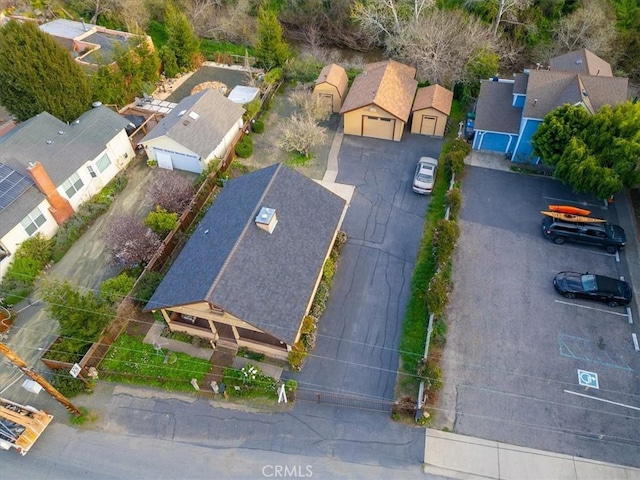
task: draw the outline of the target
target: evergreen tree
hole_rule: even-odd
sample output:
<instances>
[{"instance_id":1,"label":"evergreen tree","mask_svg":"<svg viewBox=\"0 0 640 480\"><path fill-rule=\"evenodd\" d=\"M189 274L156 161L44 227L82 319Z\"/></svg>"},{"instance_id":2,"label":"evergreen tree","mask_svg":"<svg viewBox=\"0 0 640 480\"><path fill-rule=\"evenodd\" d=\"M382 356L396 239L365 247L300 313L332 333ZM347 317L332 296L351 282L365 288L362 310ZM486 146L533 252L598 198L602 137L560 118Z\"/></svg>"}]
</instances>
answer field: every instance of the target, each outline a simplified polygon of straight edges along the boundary
<instances>
[{"instance_id":1,"label":"evergreen tree","mask_svg":"<svg viewBox=\"0 0 640 480\"><path fill-rule=\"evenodd\" d=\"M554 176L573 187L577 191L593 194L601 198L607 198L626 187L632 187L640 181L640 104L627 102L613 107L606 105L593 115L589 114L584 107L566 105L555 110L546 117L533 138L534 149L541 157L544 162L556 166Z\"/></svg>"},{"instance_id":2,"label":"evergreen tree","mask_svg":"<svg viewBox=\"0 0 640 480\"><path fill-rule=\"evenodd\" d=\"M35 23L10 21L0 29L0 103L20 120L24 121L44 111L48 112L63 121L71 121L77 118L91 106L91 94L87 75L66 50L60 46L47 34L41 31Z\"/></svg>"},{"instance_id":3,"label":"evergreen tree","mask_svg":"<svg viewBox=\"0 0 640 480\"><path fill-rule=\"evenodd\" d=\"M257 40L255 50L257 59L265 68L269 69L283 66L286 61L291 55L290 49L287 43L283 40L282 33L282 27L274 11L260 7L258 14L257 25Z\"/></svg>"},{"instance_id":4,"label":"evergreen tree","mask_svg":"<svg viewBox=\"0 0 640 480\"><path fill-rule=\"evenodd\" d=\"M178 67L181 69L190 70L195 66L196 55L199 53L200 41L193 31L192 27L184 13L172 6L168 6L166 11L165 18L168 40L166 46L174 53Z\"/></svg>"}]
</instances>

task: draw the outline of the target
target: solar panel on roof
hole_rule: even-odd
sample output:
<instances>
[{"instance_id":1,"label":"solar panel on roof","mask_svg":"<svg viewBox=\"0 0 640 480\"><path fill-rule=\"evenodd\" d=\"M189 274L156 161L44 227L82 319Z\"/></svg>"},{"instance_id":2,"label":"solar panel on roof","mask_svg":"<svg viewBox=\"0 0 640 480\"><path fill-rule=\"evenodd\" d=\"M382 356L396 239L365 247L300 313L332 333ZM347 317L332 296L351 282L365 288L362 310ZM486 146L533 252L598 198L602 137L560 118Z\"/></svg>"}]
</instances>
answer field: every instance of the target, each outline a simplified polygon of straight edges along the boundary
<instances>
[{"instance_id":1,"label":"solar panel on roof","mask_svg":"<svg viewBox=\"0 0 640 480\"><path fill-rule=\"evenodd\" d=\"M32 180L16 171L4 164L0 163L0 212L6 208L31 186L34 185Z\"/></svg>"}]
</instances>

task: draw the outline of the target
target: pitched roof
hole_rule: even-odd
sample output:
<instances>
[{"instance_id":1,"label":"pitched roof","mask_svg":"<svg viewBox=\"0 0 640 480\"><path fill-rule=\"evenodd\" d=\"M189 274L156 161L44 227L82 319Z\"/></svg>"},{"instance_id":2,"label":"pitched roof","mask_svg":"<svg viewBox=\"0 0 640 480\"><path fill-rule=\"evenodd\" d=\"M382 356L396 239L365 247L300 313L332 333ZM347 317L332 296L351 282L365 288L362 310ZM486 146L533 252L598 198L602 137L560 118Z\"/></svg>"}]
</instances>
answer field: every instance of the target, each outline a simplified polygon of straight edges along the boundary
<instances>
[{"instance_id":1,"label":"pitched roof","mask_svg":"<svg viewBox=\"0 0 640 480\"><path fill-rule=\"evenodd\" d=\"M415 111L427 108L433 108L446 115L449 115L453 99L453 92L437 84L418 89L413 105L412 111Z\"/></svg>"},{"instance_id":2,"label":"pitched roof","mask_svg":"<svg viewBox=\"0 0 640 480\"><path fill-rule=\"evenodd\" d=\"M551 70L555 71L572 72L597 76L612 77L613 75L610 64L587 49L584 48L579 50L570 52L550 59L550 66Z\"/></svg>"},{"instance_id":3,"label":"pitched roof","mask_svg":"<svg viewBox=\"0 0 640 480\"><path fill-rule=\"evenodd\" d=\"M21 221L44 199L44 195L36 188L31 178L0 162L0 239L5 235Z\"/></svg>"},{"instance_id":4,"label":"pitched roof","mask_svg":"<svg viewBox=\"0 0 640 480\"><path fill-rule=\"evenodd\" d=\"M513 91L514 83L488 80L482 80L481 87L477 102L474 126L476 130L494 131L508 133L518 133L522 114L522 108L512 106L513 100Z\"/></svg>"},{"instance_id":5,"label":"pitched roof","mask_svg":"<svg viewBox=\"0 0 640 480\"><path fill-rule=\"evenodd\" d=\"M365 71L356 77L340 111L341 114L369 105L374 104L405 122L407 121L410 114L417 86L415 78L416 70L412 67L390 60L365 65Z\"/></svg>"},{"instance_id":6,"label":"pitched roof","mask_svg":"<svg viewBox=\"0 0 640 480\"><path fill-rule=\"evenodd\" d=\"M238 120L243 116L244 109L230 100L214 89L206 89L193 95L186 97L143 138L140 143L145 143L166 136L204 158L211 154Z\"/></svg>"},{"instance_id":7,"label":"pitched roof","mask_svg":"<svg viewBox=\"0 0 640 480\"><path fill-rule=\"evenodd\" d=\"M527 87L528 83L528 75L524 73L518 73L514 75L514 79L513 94L526 94Z\"/></svg>"},{"instance_id":8,"label":"pitched roof","mask_svg":"<svg viewBox=\"0 0 640 480\"><path fill-rule=\"evenodd\" d=\"M37 161L42 162L54 184L59 186L85 163L94 159L105 150L107 143L126 127L129 121L104 105L88 110L70 125L45 112L29 119L0 138L0 148L2 152L2 161L21 173L26 174L29 163Z\"/></svg>"},{"instance_id":9,"label":"pitched roof","mask_svg":"<svg viewBox=\"0 0 640 480\"><path fill-rule=\"evenodd\" d=\"M348 77L344 68L336 64L332 63L324 67L315 83L317 85L325 82L336 87L340 93L345 92L348 85Z\"/></svg>"},{"instance_id":10,"label":"pitched roof","mask_svg":"<svg viewBox=\"0 0 640 480\"><path fill-rule=\"evenodd\" d=\"M301 320L306 313L306 309L346 202L320 185L282 164L277 164L232 180L225 186L175 261L145 308L149 310L201 302L208 302L257 327L289 343L293 343ZM262 206L275 209L278 222L272 235L256 226L255 219Z\"/></svg>"},{"instance_id":11,"label":"pitched roof","mask_svg":"<svg viewBox=\"0 0 640 480\"><path fill-rule=\"evenodd\" d=\"M578 74L570 72L563 72L544 70L532 70L529 74L526 101L523 114L525 117L543 119L549 112L566 103L573 104L582 102L589 111L594 112L606 104L613 105L623 102L627 99L628 78L619 77L594 76Z\"/></svg>"}]
</instances>

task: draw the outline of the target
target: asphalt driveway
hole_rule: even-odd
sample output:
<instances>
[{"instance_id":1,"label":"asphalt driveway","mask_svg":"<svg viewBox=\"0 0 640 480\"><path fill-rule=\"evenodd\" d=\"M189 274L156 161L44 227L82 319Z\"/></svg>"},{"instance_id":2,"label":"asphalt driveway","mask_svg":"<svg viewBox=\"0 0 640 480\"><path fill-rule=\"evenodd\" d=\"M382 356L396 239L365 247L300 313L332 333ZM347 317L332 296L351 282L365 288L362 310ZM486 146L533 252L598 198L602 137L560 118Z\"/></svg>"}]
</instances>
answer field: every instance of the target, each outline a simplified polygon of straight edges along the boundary
<instances>
[{"instance_id":1,"label":"asphalt driveway","mask_svg":"<svg viewBox=\"0 0 640 480\"><path fill-rule=\"evenodd\" d=\"M619 224L623 197L610 207L593 198L577 195L556 180L468 166L462 186L463 206L460 216L461 234L454 260L453 278L454 288L447 314L449 328L443 362L445 388L441 391L438 411L439 428L447 426L458 433L506 443L638 467L640 463L640 415L638 410L640 359L631 342L631 333L638 329L628 321L625 309L582 300L568 300L554 292L551 280L561 270L588 271L614 277L630 277L627 259L636 249L630 245L618 258L598 248L572 244L556 245L542 237L540 212L550 204L583 205L599 217ZM598 376L599 384L590 388L579 384L581 370ZM635 304L632 318L639 318Z\"/></svg>"},{"instance_id":2,"label":"asphalt driveway","mask_svg":"<svg viewBox=\"0 0 640 480\"><path fill-rule=\"evenodd\" d=\"M398 345L424 220L430 198L412 193L411 184L416 163L420 155L438 157L442 144L442 140L407 134L400 143L345 135L339 154L339 172L336 182L354 185L356 189L342 227L348 236L334 280L327 308L319 322L316 346L301 373L295 376L301 389L377 399L392 399L398 362Z\"/></svg>"}]
</instances>

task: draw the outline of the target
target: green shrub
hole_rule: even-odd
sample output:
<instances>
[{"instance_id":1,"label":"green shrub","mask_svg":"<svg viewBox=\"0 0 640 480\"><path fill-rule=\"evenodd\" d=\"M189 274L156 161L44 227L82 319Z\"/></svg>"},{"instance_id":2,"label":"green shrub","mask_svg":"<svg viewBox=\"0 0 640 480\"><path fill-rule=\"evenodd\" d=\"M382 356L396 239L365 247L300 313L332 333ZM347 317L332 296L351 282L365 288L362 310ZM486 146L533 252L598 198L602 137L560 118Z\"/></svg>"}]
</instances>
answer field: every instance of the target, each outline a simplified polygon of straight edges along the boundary
<instances>
[{"instance_id":1,"label":"green shrub","mask_svg":"<svg viewBox=\"0 0 640 480\"><path fill-rule=\"evenodd\" d=\"M332 284L332 280L334 276L336 267L335 264L334 257L330 256L326 260L323 269L323 278L327 283L330 289Z\"/></svg>"},{"instance_id":2,"label":"green shrub","mask_svg":"<svg viewBox=\"0 0 640 480\"><path fill-rule=\"evenodd\" d=\"M459 234L459 227L456 222L449 220L441 219L438 222L434 231L433 238L433 244L434 256L439 267L441 267L449 261L454 251Z\"/></svg>"},{"instance_id":3,"label":"green shrub","mask_svg":"<svg viewBox=\"0 0 640 480\"><path fill-rule=\"evenodd\" d=\"M442 155L444 162L445 168L449 175L453 173L460 176L464 170L464 160L471 151L471 146L463 140L459 139L455 139L443 149Z\"/></svg>"},{"instance_id":4,"label":"green shrub","mask_svg":"<svg viewBox=\"0 0 640 480\"><path fill-rule=\"evenodd\" d=\"M162 238L178 226L178 214L174 212L169 212L160 206L156 206L155 210L149 212L143 222L143 223L159 236Z\"/></svg>"},{"instance_id":5,"label":"green shrub","mask_svg":"<svg viewBox=\"0 0 640 480\"><path fill-rule=\"evenodd\" d=\"M445 309L448 301L449 287L449 282L444 271L440 270L432 277L426 292L426 301L428 312L433 314L437 317L443 315Z\"/></svg>"},{"instance_id":6,"label":"green shrub","mask_svg":"<svg viewBox=\"0 0 640 480\"><path fill-rule=\"evenodd\" d=\"M302 344L299 342L294 345L292 349L288 355L288 361L290 366L292 370L296 371L300 371L305 360L307 356L307 353L304 348Z\"/></svg>"},{"instance_id":7,"label":"green shrub","mask_svg":"<svg viewBox=\"0 0 640 480\"><path fill-rule=\"evenodd\" d=\"M100 284L100 298L105 302L112 305L117 305L130 293L136 280L124 272L103 282Z\"/></svg>"},{"instance_id":8,"label":"green shrub","mask_svg":"<svg viewBox=\"0 0 640 480\"><path fill-rule=\"evenodd\" d=\"M264 83L268 85L273 85L277 83L283 79L283 72L282 68L273 68L267 72L264 76Z\"/></svg>"},{"instance_id":9,"label":"green shrub","mask_svg":"<svg viewBox=\"0 0 640 480\"><path fill-rule=\"evenodd\" d=\"M264 122L263 122L260 120L255 120L252 124L252 131L256 133L263 133L264 131Z\"/></svg>"},{"instance_id":10,"label":"green shrub","mask_svg":"<svg viewBox=\"0 0 640 480\"><path fill-rule=\"evenodd\" d=\"M53 376L51 383L56 389L66 397L72 398L78 395L94 393L93 392L92 388L84 383L81 379L73 377L62 371L58 371L58 373Z\"/></svg>"},{"instance_id":11,"label":"green shrub","mask_svg":"<svg viewBox=\"0 0 640 480\"><path fill-rule=\"evenodd\" d=\"M446 342L446 335L448 327L446 321L441 317L439 317L434 320L432 332L431 337L431 344L437 347L443 347Z\"/></svg>"},{"instance_id":12,"label":"green shrub","mask_svg":"<svg viewBox=\"0 0 640 480\"><path fill-rule=\"evenodd\" d=\"M298 386L298 382L292 379L287 379L285 382L285 388L288 392L297 390Z\"/></svg>"},{"instance_id":13,"label":"green shrub","mask_svg":"<svg viewBox=\"0 0 640 480\"><path fill-rule=\"evenodd\" d=\"M237 355L241 356L257 362L262 362L265 358L265 354L260 353L256 352L250 350L245 347L239 347Z\"/></svg>"},{"instance_id":14,"label":"green shrub","mask_svg":"<svg viewBox=\"0 0 640 480\"><path fill-rule=\"evenodd\" d=\"M312 316L308 315L304 317L301 328L301 334L308 334L312 333L316 331L316 319Z\"/></svg>"},{"instance_id":15,"label":"green shrub","mask_svg":"<svg viewBox=\"0 0 640 480\"><path fill-rule=\"evenodd\" d=\"M455 187L448 191L445 197L446 204L450 207L450 218L454 219L457 218L460 208L461 208L462 196L460 188Z\"/></svg>"},{"instance_id":16,"label":"green shrub","mask_svg":"<svg viewBox=\"0 0 640 480\"><path fill-rule=\"evenodd\" d=\"M296 58L287 64L285 77L288 81L305 83L314 82L318 77L325 64L310 55L304 55L306 56Z\"/></svg>"},{"instance_id":17,"label":"green shrub","mask_svg":"<svg viewBox=\"0 0 640 480\"><path fill-rule=\"evenodd\" d=\"M253 143L250 137L245 135L237 144L235 148L235 152L238 157L243 158L248 158L252 155L253 151Z\"/></svg>"},{"instance_id":18,"label":"green shrub","mask_svg":"<svg viewBox=\"0 0 640 480\"><path fill-rule=\"evenodd\" d=\"M171 48L165 45L160 48L158 53L162 63L164 74L167 78L171 78L176 76L180 70L177 61L176 54Z\"/></svg>"},{"instance_id":19,"label":"green shrub","mask_svg":"<svg viewBox=\"0 0 640 480\"><path fill-rule=\"evenodd\" d=\"M145 303L153 296L153 294L162 280L163 275L158 272L147 272L138 282L133 293L134 298L140 302Z\"/></svg>"},{"instance_id":20,"label":"green shrub","mask_svg":"<svg viewBox=\"0 0 640 480\"><path fill-rule=\"evenodd\" d=\"M39 233L26 240L19 246L0 286L0 293L7 305L13 305L28 297L38 276L44 269L51 260L52 243Z\"/></svg>"},{"instance_id":21,"label":"green shrub","mask_svg":"<svg viewBox=\"0 0 640 480\"><path fill-rule=\"evenodd\" d=\"M242 106L245 110L245 112L243 115L243 119L245 122L255 118L261 110L262 106L262 101L258 98L257 98L246 104Z\"/></svg>"}]
</instances>

